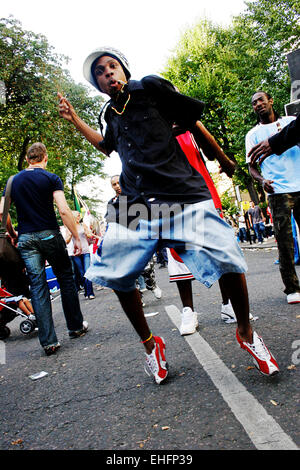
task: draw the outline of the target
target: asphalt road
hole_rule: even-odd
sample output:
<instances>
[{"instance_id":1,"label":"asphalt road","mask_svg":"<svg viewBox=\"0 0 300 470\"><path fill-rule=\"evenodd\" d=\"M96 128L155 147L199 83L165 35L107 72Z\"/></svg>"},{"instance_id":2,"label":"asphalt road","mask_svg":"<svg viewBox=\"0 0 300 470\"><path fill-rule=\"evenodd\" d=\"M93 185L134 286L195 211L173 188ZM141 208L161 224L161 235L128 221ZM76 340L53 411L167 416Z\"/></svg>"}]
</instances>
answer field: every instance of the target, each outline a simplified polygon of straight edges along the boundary
<instances>
[{"instance_id":1,"label":"asphalt road","mask_svg":"<svg viewBox=\"0 0 300 470\"><path fill-rule=\"evenodd\" d=\"M300 446L300 398L299 394L300 348L300 305L287 305L278 268L274 263L278 253L275 249L244 250L249 269L247 276L252 315L260 317L252 325L273 352L280 366L280 374L270 379L259 374L247 353L239 348L235 338L236 325L225 325L220 318L221 297L217 283L209 290L197 282L193 281L194 301L200 323L198 332L191 336L181 338L176 325L181 305L175 284L169 284L167 269L156 269L158 283L164 294L158 301L150 291L145 294L145 313L156 312L160 313L148 319L152 331L164 337L167 345L167 358L169 365L169 378L159 387L143 372L144 352L134 331L123 313L113 292L108 289L96 291L96 299L87 301L80 296L83 313L90 326L89 332L81 338L69 340L59 298L53 302L54 317L57 333L62 346L56 355L47 358L40 347L36 333L26 336L19 331L20 317L10 323L11 335L7 340L0 342L2 362L0 366L1 408L0 435L0 450L109 450L114 457L125 451L159 451L242 450L294 450ZM35 382L28 377L40 371L45 371L49 374ZM300 266L296 269L300 277Z\"/></svg>"}]
</instances>

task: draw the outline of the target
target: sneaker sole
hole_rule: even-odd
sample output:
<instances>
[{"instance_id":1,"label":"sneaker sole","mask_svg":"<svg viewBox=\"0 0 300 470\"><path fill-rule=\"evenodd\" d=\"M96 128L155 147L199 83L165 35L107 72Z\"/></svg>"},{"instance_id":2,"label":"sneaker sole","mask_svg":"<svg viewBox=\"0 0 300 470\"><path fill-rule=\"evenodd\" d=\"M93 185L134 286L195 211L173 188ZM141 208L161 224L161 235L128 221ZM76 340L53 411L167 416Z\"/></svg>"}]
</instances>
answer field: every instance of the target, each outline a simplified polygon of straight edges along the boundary
<instances>
[{"instance_id":1,"label":"sneaker sole","mask_svg":"<svg viewBox=\"0 0 300 470\"><path fill-rule=\"evenodd\" d=\"M156 383L156 384L160 384L166 380L168 376L168 371L169 367L167 362L165 362L164 365L167 372L166 376L164 378L158 377L160 376L155 376L150 372L148 370L146 365L144 365L144 370L146 374L150 377L153 377Z\"/></svg>"},{"instance_id":2,"label":"sneaker sole","mask_svg":"<svg viewBox=\"0 0 300 470\"><path fill-rule=\"evenodd\" d=\"M279 373L279 369L276 370L270 373L266 373L262 371L259 365L259 364L255 358L249 350L245 347L241 346L241 350L242 348L244 350L250 354L252 358L252 360L256 369L264 376L268 377L272 377L278 374Z\"/></svg>"},{"instance_id":3,"label":"sneaker sole","mask_svg":"<svg viewBox=\"0 0 300 470\"><path fill-rule=\"evenodd\" d=\"M228 324L237 323L237 320L231 317L227 316L228 317L222 317L221 315L221 319L224 323Z\"/></svg>"},{"instance_id":4,"label":"sneaker sole","mask_svg":"<svg viewBox=\"0 0 300 470\"><path fill-rule=\"evenodd\" d=\"M279 372L279 370L276 370L269 374L267 374L261 371L258 365L257 364L255 359L253 357L253 362L255 367L260 373L261 374L264 376L268 377L272 377L278 374Z\"/></svg>"},{"instance_id":5,"label":"sneaker sole","mask_svg":"<svg viewBox=\"0 0 300 470\"><path fill-rule=\"evenodd\" d=\"M83 336L87 333L87 329L86 331L73 335L69 335L70 340L71 339L75 339Z\"/></svg>"},{"instance_id":6,"label":"sneaker sole","mask_svg":"<svg viewBox=\"0 0 300 470\"><path fill-rule=\"evenodd\" d=\"M223 315L225 314L221 314L221 320L225 323L228 324L237 323L237 320L232 317L228 316L222 316ZM253 315L249 316L249 321L255 321L259 318L257 317L253 317Z\"/></svg>"},{"instance_id":7,"label":"sneaker sole","mask_svg":"<svg viewBox=\"0 0 300 470\"><path fill-rule=\"evenodd\" d=\"M57 347L56 345L53 349L51 348L47 349L47 348L45 349L44 347L44 351L46 356L50 356L56 354L56 353L60 348L61 347L59 344Z\"/></svg>"},{"instance_id":8,"label":"sneaker sole","mask_svg":"<svg viewBox=\"0 0 300 470\"><path fill-rule=\"evenodd\" d=\"M89 327L87 325L83 330L77 333L76 332L74 333L69 334L69 339L75 339L85 335L88 331Z\"/></svg>"}]
</instances>

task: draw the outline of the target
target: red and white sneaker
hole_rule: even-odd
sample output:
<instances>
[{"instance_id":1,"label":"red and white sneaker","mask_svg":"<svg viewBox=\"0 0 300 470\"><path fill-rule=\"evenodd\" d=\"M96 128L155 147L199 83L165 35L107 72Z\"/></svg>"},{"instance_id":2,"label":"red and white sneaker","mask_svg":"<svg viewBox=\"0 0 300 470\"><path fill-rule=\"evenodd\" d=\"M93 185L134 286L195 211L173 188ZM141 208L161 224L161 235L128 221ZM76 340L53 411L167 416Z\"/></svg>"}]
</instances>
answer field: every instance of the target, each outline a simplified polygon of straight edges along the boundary
<instances>
[{"instance_id":1,"label":"red and white sneaker","mask_svg":"<svg viewBox=\"0 0 300 470\"><path fill-rule=\"evenodd\" d=\"M297 292L289 294L287 296L287 303L289 304L293 304L300 303L300 292Z\"/></svg>"},{"instance_id":2,"label":"red and white sneaker","mask_svg":"<svg viewBox=\"0 0 300 470\"><path fill-rule=\"evenodd\" d=\"M157 384L161 383L167 378L168 372L168 365L166 361L165 352L165 343L163 337L154 336L155 346L150 355L146 353L145 371L150 377L151 373L154 377Z\"/></svg>"},{"instance_id":3,"label":"red and white sneaker","mask_svg":"<svg viewBox=\"0 0 300 470\"><path fill-rule=\"evenodd\" d=\"M242 341L238 334L238 330L236 330L236 337L242 349L245 349L248 353L252 355L253 361L258 370L264 375L269 376L273 376L279 372L279 368L277 363L275 359L264 343L263 339L254 332L253 333L253 342L252 344Z\"/></svg>"}]
</instances>

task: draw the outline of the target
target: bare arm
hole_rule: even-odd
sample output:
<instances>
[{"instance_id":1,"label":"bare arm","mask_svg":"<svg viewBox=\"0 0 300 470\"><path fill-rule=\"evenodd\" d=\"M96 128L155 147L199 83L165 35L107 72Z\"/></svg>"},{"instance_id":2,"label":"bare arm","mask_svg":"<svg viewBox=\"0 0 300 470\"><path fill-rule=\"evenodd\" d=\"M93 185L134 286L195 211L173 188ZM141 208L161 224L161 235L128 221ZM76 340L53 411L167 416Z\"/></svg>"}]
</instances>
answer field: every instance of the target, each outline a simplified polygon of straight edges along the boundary
<instances>
[{"instance_id":1,"label":"bare arm","mask_svg":"<svg viewBox=\"0 0 300 470\"><path fill-rule=\"evenodd\" d=\"M255 164L259 159L259 164L261 164L265 158L266 158L272 154L273 152L269 144L269 140L267 139L252 147L248 154L248 158L250 158L250 164Z\"/></svg>"},{"instance_id":2,"label":"bare arm","mask_svg":"<svg viewBox=\"0 0 300 470\"><path fill-rule=\"evenodd\" d=\"M231 178L235 171L235 163L227 157L212 135L210 133L200 121L197 120L195 130L193 133L197 143L204 153L206 157L210 160L217 159L221 167L221 170L225 172L227 176Z\"/></svg>"},{"instance_id":3,"label":"bare arm","mask_svg":"<svg viewBox=\"0 0 300 470\"><path fill-rule=\"evenodd\" d=\"M101 144L103 138L100 133L95 130L89 126L78 116L70 102L58 92L59 104L59 113L61 117L72 123L81 134L96 148L106 154L105 148Z\"/></svg>"},{"instance_id":4,"label":"bare arm","mask_svg":"<svg viewBox=\"0 0 300 470\"><path fill-rule=\"evenodd\" d=\"M94 236L94 234L93 233L85 223L81 224L83 225L85 235L88 240L92 239Z\"/></svg>"},{"instance_id":5,"label":"bare arm","mask_svg":"<svg viewBox=\"0 0 300 470\"><path fill-rule=\"evenodd\" d=\"M70 243L72 238L72 234L69 230L69 229L65 227L65 238L66 244L69 244Z\"/></svg>"},{"instance_id":6,"label":"bare arm","mask_svg":"<svg viewBox=\"0 0 300 470\"><path fill-rule=\"evenodd\" d=\"M272 183L275 181L271 180L268 180L264 179L260 173L257 168L257 166L254 162L254 164L249 163L249 172L253 179L260 182L262 184L263 188L266 192L270 194L274 193L274 189L272 185Z\"/></svg>"},{"instance_id":7,"label":"bare arm","mask_svg":"<svg viewBox=\"0 0 300 470\"><path fill-rule=\"evenodd\" d=\"M12 225L11 219L9 213L7 219L7 224L6 226L8 233L11 238L12 244L15 245L17 244L18 234L14 229L14 228ZM0 207L0 220L2 221L3 212L4 206L4 202L5 198L3 197L1 198Z\"/></svg>"},{"instance_id":8,"label":"bare arm","mask_svg":"<svg viewBox=\"0 0 300 470\"><path fill-rule=\"evenodd\" d=\"M63 191L59 190L53 193L53 197L55 202L57 206L61 217L64 224L69 230L72 233L74 242L74 255L81 255L82 249L80 239L78 233L75 220L71 210L68 205Z\"/></svg>"}]
</instances>

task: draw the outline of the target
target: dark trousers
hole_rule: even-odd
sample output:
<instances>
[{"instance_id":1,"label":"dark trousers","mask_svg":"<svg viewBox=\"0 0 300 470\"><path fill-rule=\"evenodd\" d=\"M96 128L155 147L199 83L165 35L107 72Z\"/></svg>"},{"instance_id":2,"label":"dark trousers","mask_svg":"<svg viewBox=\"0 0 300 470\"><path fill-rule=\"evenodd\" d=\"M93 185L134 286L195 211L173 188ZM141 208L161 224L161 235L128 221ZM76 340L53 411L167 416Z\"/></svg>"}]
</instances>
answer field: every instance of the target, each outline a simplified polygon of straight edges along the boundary
<instances>
[{"instance_id":1,"label":"dark trousers","mask_svg":"<svg viewBox=\"0 0 300 470\"><path fill-rule=\"evenodd\" d=\"M294 243L291 220L291 212L293 209L293 215L299 228L300 226L300 192L293 192L295 193L274 194L268 196L270 209L272 214L274 230L279 252L279 264L281 276L285 287L284 293L288 294L300 291L299 280L296 273L294 259Z\"/></svg>"}]
</instances>

